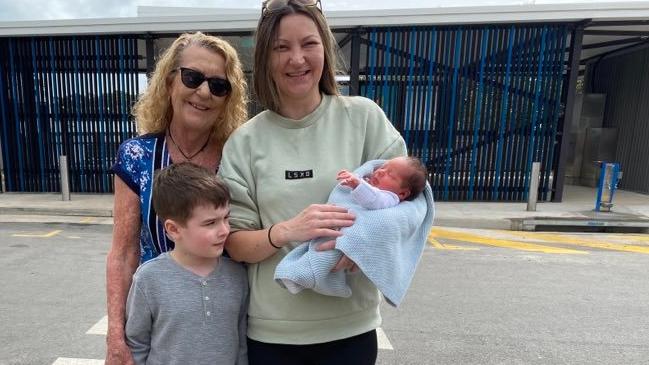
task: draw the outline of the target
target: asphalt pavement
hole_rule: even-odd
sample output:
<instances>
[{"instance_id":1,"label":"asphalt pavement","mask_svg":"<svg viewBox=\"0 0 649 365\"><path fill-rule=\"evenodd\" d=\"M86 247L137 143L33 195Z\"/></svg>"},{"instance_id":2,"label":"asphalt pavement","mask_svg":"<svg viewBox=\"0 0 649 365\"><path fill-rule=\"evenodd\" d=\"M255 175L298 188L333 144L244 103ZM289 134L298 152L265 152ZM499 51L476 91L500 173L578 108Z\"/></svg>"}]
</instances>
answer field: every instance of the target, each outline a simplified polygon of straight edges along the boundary
<instances>
[{"instance_id":1,"label":"asphalt pavement","mask_svg":"<svg viewBox=\"0 0 649 365\"><path fill-rule=\"evenodd\" d=\"M649 235L524 233L507 231L434 228L431 244L426 247L405 300L398 308L382 304L383 322L379 330L379 351L377 365L486 365L519 364L557 365L563 364L590 365L628 364L649 364L649 283L646 279L649 249ZM0 276L4 279L0 289L0 365L102 365L105 352L106 314L105 309L105 259L110 243L111 227L107 225L23 223L0 223Z\"/></svg>"}]
</instances>

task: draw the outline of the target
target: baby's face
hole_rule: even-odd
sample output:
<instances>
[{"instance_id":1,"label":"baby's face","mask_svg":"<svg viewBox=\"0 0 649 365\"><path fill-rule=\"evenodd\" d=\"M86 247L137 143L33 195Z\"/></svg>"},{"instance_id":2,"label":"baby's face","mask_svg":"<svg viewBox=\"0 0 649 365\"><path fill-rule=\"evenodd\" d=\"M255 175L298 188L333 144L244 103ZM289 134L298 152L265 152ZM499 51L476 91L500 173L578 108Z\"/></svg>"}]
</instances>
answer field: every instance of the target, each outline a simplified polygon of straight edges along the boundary
<instances>
[{"instance_id":1,"label":"baby's face","mask_svg":"<svg viewBox=\"0 0 649 365\"><path fill-rule=\"evenodd\" d=\"M402 158L394 158L386 162L380 167L372 173L368 179L369 184L382 190L390 191L398 195L401 201L405 199L410 195L410 190L406 187L404 187L404 182L412 173L411 168L406 160Z\"/></svg>"}]
</instances>

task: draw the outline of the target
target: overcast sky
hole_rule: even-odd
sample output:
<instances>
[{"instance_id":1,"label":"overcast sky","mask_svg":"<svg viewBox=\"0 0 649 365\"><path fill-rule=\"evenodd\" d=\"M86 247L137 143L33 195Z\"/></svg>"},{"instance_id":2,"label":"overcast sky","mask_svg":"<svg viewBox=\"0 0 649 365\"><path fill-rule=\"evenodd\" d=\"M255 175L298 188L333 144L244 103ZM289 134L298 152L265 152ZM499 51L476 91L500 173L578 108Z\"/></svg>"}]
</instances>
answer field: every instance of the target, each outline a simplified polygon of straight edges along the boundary
<instances>
[{"instance_id":1,"label":"overcast sky","mask_svg":"<svg viewBox=\"0 0 649 365\"><path fill-rule=\"evenodd\" d=\"M262 0L214 0L210 1L200 0L58 0L0 0L0 21L38 20L49 19L104 18L137 16L137 6L176 6L259 8ZM451 0L322 0L325 10L338 10L390 8L403 8L445 6L516 4L526 4L592 2L614 2L645 1L643 0Z\"/></svg>"}]
</instances>

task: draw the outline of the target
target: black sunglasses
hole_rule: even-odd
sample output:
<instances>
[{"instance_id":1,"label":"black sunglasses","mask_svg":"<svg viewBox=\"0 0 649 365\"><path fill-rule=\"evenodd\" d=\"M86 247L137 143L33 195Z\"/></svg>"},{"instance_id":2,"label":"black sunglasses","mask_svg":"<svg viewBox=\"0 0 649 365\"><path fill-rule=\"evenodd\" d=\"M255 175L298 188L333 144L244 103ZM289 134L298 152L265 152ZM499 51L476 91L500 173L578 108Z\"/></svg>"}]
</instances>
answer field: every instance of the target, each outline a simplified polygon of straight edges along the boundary
<instances>
[{"instance_id":1,"label":"black sunglasses","mask_svg":"<svg viewBox=\"0 0 649 365\"><path fill-rule=\"evenodd\" d=\"M316 7L322 12L321 0L265 0L262 4L262 18L268 14L283 8L290 3L300 5L306 7Z\"/></svg>"},{"instance_id":2,"label":"black sunglasses","mask_svg":"<svg viewBox=\"0 0 649 365\"><path fill-rule=\"evenodd\" d=\"M187 88L194 89L198 88L204 81L208 82L209 89L212 94L218 97L222 97L228 95L231 90L231 85L228 80L218 77L213 77L207 78L203 73L189 68L179 67L181 74L181 81Z\"/></svg>"}]
</instances>

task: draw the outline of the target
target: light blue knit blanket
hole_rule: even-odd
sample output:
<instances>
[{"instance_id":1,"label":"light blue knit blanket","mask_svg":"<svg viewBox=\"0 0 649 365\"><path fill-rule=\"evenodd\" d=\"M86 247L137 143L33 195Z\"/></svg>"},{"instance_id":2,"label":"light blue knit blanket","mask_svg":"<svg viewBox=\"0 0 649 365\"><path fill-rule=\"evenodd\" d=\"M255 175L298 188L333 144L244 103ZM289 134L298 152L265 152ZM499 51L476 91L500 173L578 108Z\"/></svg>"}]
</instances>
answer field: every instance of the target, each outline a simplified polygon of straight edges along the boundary
<instances>
[{"instance_id":1,"label":"light blue knit blanket","mask_svg":"<svg viewBox=\"0 0 649 365\"><path fill-rule=\"evenodd\" d=\"M398 306L403 299L414 275L415 270L426 244L428 234L433 224L434 206L432 191L428 183L423 193L412 201L403 201L394 207L369 211L351 200L350 189L338 184L329 195L328 203L347 207L356 215L355 224L340 231L344 234L336 239L336 250L318 252L314 248L330 238L320 238L305 242L286 255L276 267L275 280L294 294L304 289L310 289L325 295L347 297L351 296L351 290L346 283L346 273L341 271L336 273L329 272L341 257L343 253L355 262L363 273L374 283L391 305ZM358 176L365 176L384 163L384 160L373 160L366 163L353 172Z\"/></svg>"}]
</instances>

